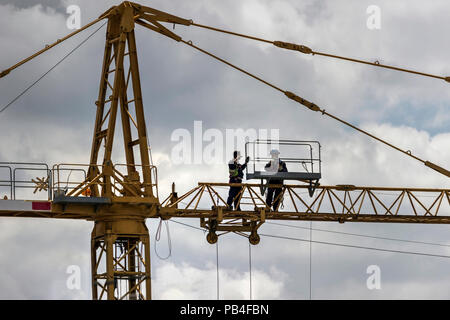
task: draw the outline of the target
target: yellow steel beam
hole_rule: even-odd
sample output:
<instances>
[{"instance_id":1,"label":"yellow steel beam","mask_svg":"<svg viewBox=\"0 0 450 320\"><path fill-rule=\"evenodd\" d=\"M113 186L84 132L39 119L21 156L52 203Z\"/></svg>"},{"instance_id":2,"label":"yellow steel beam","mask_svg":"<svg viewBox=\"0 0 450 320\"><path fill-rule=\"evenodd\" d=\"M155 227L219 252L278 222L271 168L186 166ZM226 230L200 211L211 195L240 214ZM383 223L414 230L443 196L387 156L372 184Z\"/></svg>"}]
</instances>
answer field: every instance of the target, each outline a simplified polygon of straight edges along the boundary
<instances>
[{"instance_id":1,"label":"yellow steel beam","mask_svg":"<svg viewBox=\"0 0 450 320\"><path fill-rule=\"evenodd\" d=\"M370 187L346 185L328 186L318 186L313 197L309 197L308 185L274 185L270 187L284 188L281 195L286 194L284 205L287 209L276 211L271 210L263 198L258 194L259 184L201 183L197 187L180 196L174 201L165 204L159 211L162 218L206 218L218 219L218 211L210 207L222 207L220 220L244 219L258 221L266 219L283 220L296 220L354 222L426 223L442 223L446 224L450 223L450 189L415 188ZM210 195L221 193L216 189L221 187L226 189L231 186L242 186L242 192L239 202L244 192L247 192L246 197L252 200L251 205L240 203L241 211L229 210L222 196L215 200ZM208 191L206 196L201 191L206 187ZM264 209L264 218L260 213Z\"/></svg>"}]
</instances>

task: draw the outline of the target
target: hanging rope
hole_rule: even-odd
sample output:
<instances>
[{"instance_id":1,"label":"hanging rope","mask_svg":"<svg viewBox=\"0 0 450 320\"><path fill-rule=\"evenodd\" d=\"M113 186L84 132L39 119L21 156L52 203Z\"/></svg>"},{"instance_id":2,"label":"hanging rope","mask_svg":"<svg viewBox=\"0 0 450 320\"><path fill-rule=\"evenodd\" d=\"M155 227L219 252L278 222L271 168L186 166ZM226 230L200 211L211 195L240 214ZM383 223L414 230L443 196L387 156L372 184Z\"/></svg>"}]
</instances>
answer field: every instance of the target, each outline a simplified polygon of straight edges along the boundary
<instances>
[{"instance_id":1,"label":"hanging rope","mask_svg":"<svg viewBox=\"0 0 450 320\"><path fill-rule=\"evenodd\" d=\"M161 257L158 253L157 248L157 242L159 242L160 241L162 225L163 221L161 218L155 235L155 243L154 247L155 253L159 259L164 260L166 260L171 257L172 253L172 246L170 232L169 227L167 221L164 221L166 228L168 243L169 254L165 257Z\"/></svg>"},{"instance_id":2,"label":"hanging rope","mask_svg":"<svg viewBox=\"0 0 450 320\"><path fill-rule=\"evenodd\" d=\"M70 170L70 171L67 178L66 187L66 193L69 189L69 180L73 170Z\"/></svg>"},{"instance_id":3,"label":"hanging rope","mask_svg":"<svg viewBox=\"0 0 450 320\"><path fill-rule=\"evenodd\" d=\"M310 226L309 247L310 252L309 257L310 255L309 264L309 299L312 300L312 221L310 221Z\"/></svg>"},{"instance_id":4,"label":"hanging rope","mask_svg":"<svg viewBox=\"0 0 450 320\"><path fill-rule=\"evenodd\" d=\"M217 300L221 300L219 298L219 291L220 293L219 287L220 283L219 278L219 253L218 240L216 243L216 275L217 273L216 280L217 296Z\"/></svg>"},{"instance_id":5,"label":"hanging rope","mask_svg":"<svg viewBox=\"0 0 450 320\"><path fill-rule=\"evenodd\" d=\"M248 243L249 247L249 281L250 279L249 284L249 300L252 300L252 263L251 250L251 246L250 242Z\"/></svg>"}]
</instances>

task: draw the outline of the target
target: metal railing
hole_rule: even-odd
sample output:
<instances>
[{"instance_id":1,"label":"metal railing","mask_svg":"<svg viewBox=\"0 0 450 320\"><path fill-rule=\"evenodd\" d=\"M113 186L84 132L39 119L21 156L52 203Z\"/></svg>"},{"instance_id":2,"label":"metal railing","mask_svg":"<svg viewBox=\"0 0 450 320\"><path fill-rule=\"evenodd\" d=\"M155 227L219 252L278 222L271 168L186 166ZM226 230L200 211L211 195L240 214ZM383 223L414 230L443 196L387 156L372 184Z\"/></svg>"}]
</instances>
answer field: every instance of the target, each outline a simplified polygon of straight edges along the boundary
<instances>
[{"instance_id":1,"label":"metal railing","mask_svg":"<svg viewBox=\"0 0 450 320\"><path fill-rule=\"evenodd\" d=\"M81 195L90 196L85 191L92 185L100 186L100 188L104 188L106 184L105 180L101 177L88 179L90 170L99 173L103 172L103 165L91 164L77 164L63 163L54 165L52 169L53 180L52 189L55 194L62 194L72 196L77 196ZM153 195L158 198L157 169L155 166L149 165L152 177L152 183L146 183L128 179L128 167L132 166L135 171L139 173L139 177L142 178L142 171L143 165L114 164L113 167L113 173L111 183L114 196L121 196L125 190L131 191L137 189L141 190L149 186L152 188Z\"/></svg>"},{"instance_id":2,"label":"metal railing","mask_svg":"<svg viewBox=\"0 0 450 320\"><path fill-rule=\"evenodd\" d=\"M290 155L283 157L283 150L281 150L281 156L278 158L288 164L293 164L298 166L293 170L289 170L290 172L294 172L321 173L321 144L317 141L308 141L286 140L258 140L245 143L245 157L250 156L250 165L247 164L246 173L254 173L257 169L258 164L263 169L263 163L267 163L273 159L268 156L270 150L266 150L267 156L261 156L260 153L259 146L263 146L267 149L268 146L275 146L280 149L284 146L289 146L294 148L294 154L303 154L303 157L292 156L292 150Z\"/></svg>"},{"instance_id":3,"label":"metal railing","mask_svg":"<svg viewBox=\"0 0 450 320\"><path fill-rule=\"evenodd\" d=\"M89 170L97 169L101 173L103 165L75 164L56 164L50 169L48 165L44 163L20 162L0 162L0 199L19 200L45 200L49 201L53 200L54 196L61 194L78 196L81 195L90 196L82 191L92 183L88 178ZM113 169L114 175L111 180L114 196L121 196L125 190L132 192L135 190L142 190L149 186L152 188L153 195L158 198L157 171L156 166L149 166L152 178L152 183L145 183L128 178L128 168L131 165L123 164L114 164ZM140 181L142 178L142 165L133 165L135 171L139 173ZM104 179L97 179L94 183L102 189L105 185Z\"/></svg>"},{"instance_id":4,"label":"metal railing","mask_svg":"<svg viewBox=\"0 0 450 320\"><path fill-rule=\"evenodd\" d=\"M8 194L4 196L9 199L16 200L19 198L23 198L22 194L26 194L26 190L34 189L33 195L40 189L47 192L47 200L52 200L52 191L50 187L52 179L51 171L46 163L19 162L0 162L0 187L4 187L8 188Z\"/></svg>"}]
</instances>

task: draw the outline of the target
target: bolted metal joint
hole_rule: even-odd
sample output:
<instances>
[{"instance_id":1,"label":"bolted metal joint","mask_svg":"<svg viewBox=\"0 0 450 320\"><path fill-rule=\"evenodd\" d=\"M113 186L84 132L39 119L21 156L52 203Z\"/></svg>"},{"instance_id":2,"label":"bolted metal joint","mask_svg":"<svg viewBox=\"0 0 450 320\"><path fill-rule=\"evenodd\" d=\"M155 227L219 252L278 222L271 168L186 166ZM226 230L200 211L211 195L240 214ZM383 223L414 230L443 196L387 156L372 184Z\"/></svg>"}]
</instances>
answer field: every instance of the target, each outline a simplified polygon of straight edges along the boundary
<instances>
[{"instance_id":1,"label":"bolted metal joint","mask_svg":"<svg viewBox=\"0 0 450 320\"><path fill-rule=\"evenodd\" d=\"M305 54L311 54L314 52L309 47L292 43L285 42L281 41L274 41L273 44L278 47L285 49L297 51L301 52Z\"/></svg>"},{"instance_id":2,"label":"bolted metal joint","mask_svg":"<svg viewBox=\"0 0 450 320\"><path fill-rule=\"evenodd\" d=\"M313 111L321 111L320 107L319 107L315 104L304 99L291 92L287 91L285 91L285 95L289 98L303 105Z\"/></svg>"}]
</instances>

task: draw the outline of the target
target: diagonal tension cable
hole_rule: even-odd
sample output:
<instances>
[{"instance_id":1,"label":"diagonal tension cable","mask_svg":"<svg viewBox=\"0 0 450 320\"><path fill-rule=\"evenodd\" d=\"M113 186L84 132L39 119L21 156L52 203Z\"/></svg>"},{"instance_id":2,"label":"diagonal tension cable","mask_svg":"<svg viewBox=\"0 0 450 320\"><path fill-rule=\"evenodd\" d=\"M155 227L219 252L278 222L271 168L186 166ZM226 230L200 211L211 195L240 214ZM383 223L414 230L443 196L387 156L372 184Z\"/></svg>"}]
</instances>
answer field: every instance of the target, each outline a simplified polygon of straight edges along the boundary
<instances>
[{"instance_id":1,"label":"diagonal tension cable","mask_svg":"<svg viewBox=\"0 0 450 320\"><path fill-rule=\"evenodd\" d=\"M105 21L105 23L95 30L90 34L81 42L71 50L53 66L43 74L36 80L27 87L24 90L8 103L0 109L0 113L4 112L7 109L15 102L27 92L40 81L60 64L74 52L78 49L84 44L102 28L106 23Z\"/></svg>"},{"instance_id":2,"label":"diagonal tension cable","mask_svg":"<svg viewBox=\"0 0 450 320\"><path fill-rule=\"evenodd\" d=\"M356 130L380 142L421 162L426 166L450 178L450 171L447 170L429 161L424 160L412 154L410 150L403 150L384 140L373 135L366 131L359 128L354 125L335 116L325 111L315 104L298 96L290 91L286 91L247 71L243 69L238 67L231 63L193 44L192 41L187 41L180 39L179 41L211 57L243 73L281 92L291 99L301 104L312 111L320 112L321 113Z\"/></svg>"},{"instance_id":3,"label":"diagonal tension cable","mask_svg":"<svg viewBox=\"0 0 450 320\"><path fill-rule=\"evenodd\" d=\"M450 178L450 171L447 170L431 162L423 160L415 156L408 150L403 150L331 114L322 109L315 104L304 99L289 91L284 90L243 69L242 69L219 57L194 45L191 41L186 41L166 28L156 21L145 16L139 15L134 19L136 23L160 33L177 41L188 45L205 54L210 56L219 61L283 93L289 98L299 103L313 111L317 111L346 125L376 140L421 162L436 171ZM331 55L324 53L316 52L306 46L279 41L271 41L259 38L215 28L194 23L192 20L187 20L179 21L176 19L158 19L161 21L177 24L191 25L250 39L270 43L281 48L298 51L307 54L313 54L324 55L336 58L340 58L352 61L370 64L370 62ZM0 73L0 78L6 75L12 70L35 57L90 26L107 17L111 14L111 10L109 10L97 19L82 28L29 57L10 68ZM442 79L450 83L450 77L441 77L409 70L382 65L378 63L373 63L373 65L389 68L397 70ZM151 25L139 19L141 17L151 23ZM29 86L22 94L26 92L30 87Z\"/></svg>"},{"instance_id":4,"label":"diagonal tension cable","mask_svg":"<svg viewBox=\"0 0 450 320\"><path fill-rule=\"evenodd\" d=\"M151 25L139 19L134 20L138 24L173 39L178 42L181 42L239 71L283 93L289 98L299 103L313 111L317 111L362 133L384 144L421 162L426 166L450 178L450 171L447 170L429 161L424 160L412 154L410 150L403 150L351 124L327 112L315 104L304 99L289 91L286 91L239 67L207 51L196 46L190 41L186 41L160 24L150 19L145 19L153 24ZM299 51L306 54L322 54L311 49L305 46L279 41L271 41L264 39L250 36L220 29L194 23L193 21L184 19L182 24L187 25L191 25L229 34L267 43L271 43L278 47L293 50ZM443 79L450 83L450 77L441 77L405 69L401 69L397 68L398 70ZM388 67L375 62L376 66ZM175 24L180 22L172 21Z\"/></svg>"},{"instance_id":5,"label":"diagonal tension cable","mask_svg":"<svg viewBox=\"0 0 450 320\"><path fill-rule=\"evenodd\" d=\"M345 57L317 51L315 51L310 48L306 46L293 43L286 42L280 41L273 41L230 31L204 25L199 24L192 22L192 25L214 31L228 34L249 39L267 43L272 44L280 48L297 51L306 54L318 55L336 59L344 60L357 63L365 64L377 67L385 68L398 71L444 80L450 83L450 76L445 77L416 71L408 69L391 66L379 63L378 61L374 62Z\"/></svg>"},{"instance_id":6,"label":"diagonal tension cable","mask_svg":"<svg viewBox=\"0 0 450 320\"><path fill-rule=\"evenodd\" d=\"M54 47L60 44L66 40L87 29L102 20L108 17L109 15L109 11L102 15L98 18L78 29L66 36L49 45L47 45L42 49L30 56L24 59L17 63L13 66L0 72L0 78L1 78L9 74L9 73L22 65L38 56Z\"/></svg>"}]
</instances>

